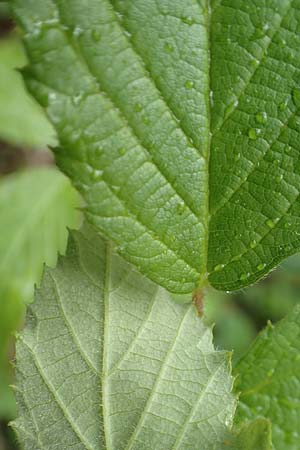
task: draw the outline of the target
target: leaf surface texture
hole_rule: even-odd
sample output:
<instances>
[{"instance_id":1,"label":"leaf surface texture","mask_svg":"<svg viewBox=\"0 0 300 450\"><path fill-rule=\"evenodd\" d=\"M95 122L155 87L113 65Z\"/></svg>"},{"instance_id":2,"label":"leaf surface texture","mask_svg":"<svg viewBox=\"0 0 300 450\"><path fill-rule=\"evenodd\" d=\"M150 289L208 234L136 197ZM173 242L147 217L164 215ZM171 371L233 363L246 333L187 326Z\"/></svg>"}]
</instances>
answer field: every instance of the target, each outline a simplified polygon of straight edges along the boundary
<instances>
[{"instance_id":1,"label":"leaf surface texture","mask_svg":"<svg viewBox=\"0 0 300 450\"><path fill-rule=\"evenodd\" d=\"M230 354L213 349L211 329L206 327L197 315L194 306L177 304L167 292L139 274L111 251L110 246L89 228L82 232L72 232L66 257L60 258L56 269L46 269L41 287L37 291L35 303L28 310L25 330L17 340L17 395L20 417L14 425L26 450L41 449L139 450L167 449L194 450L196 446L204 450L219 449L232 422L236 401L231 391Z\"/></svg>"},{"instance_id":2,"label":"leaf surface texture","mask_svg":"<svg viewBox=\"0 0 300 450\"><path fill-rule=\"evenodd\" d=\"M87 218L118 246L118 251L143 273L172 292L189 292L208 281L220 290L234 290L255 282L285 257L299 250L299 214L300 170L298 161L300 120L300 0L257 0L250 2L239 0L165 0L161 3L154 0L13 0L15 14L24 31L24 40L31 64L24 74L30 90L46 108L59 136L60 147L56 149L57 162L85 197Z\"/></svg>"}]
</instances>

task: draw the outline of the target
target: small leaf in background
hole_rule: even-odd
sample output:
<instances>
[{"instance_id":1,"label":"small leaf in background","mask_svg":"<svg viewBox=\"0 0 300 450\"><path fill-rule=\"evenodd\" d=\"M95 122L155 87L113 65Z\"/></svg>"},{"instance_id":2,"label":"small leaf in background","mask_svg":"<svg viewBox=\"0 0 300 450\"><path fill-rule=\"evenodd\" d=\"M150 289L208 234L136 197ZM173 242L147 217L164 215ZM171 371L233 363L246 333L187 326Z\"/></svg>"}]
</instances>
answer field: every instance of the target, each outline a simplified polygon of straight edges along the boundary
<instances>
[{"instance_id":1,"label":"small leaf in background","mask_svg":"<svg viewBox=\"0 0 300 450\"><path fill-rule=\"evenodd\" d=\"M1 66L0 75L0 140L29 148L33 147L42 149L49 145L55 145L56 141L56 133L45 116L45 114L41 108L25 90L21 74L16 71L16 68L22 68L26 63L26 59L22 45L18 37L13 34L0 40L0 62Z\"/></svg>"},{"instance_id":2,"label":"small leaf in background","mask_svg":"<svg viewBox=\"0 0 300 450\"><path fill-rule=\"evenodd\" d=\"M237 361L246 351L257 333L256 327L254 321L235 302L231 295L223 293L219 291L208 289L205 296L205 318L207 322L215 324L214 329L214 342L217 347L229 350L234 350L233 355L233 361Z\"/></svg>"},{"instance_id":3,"label":"small leaf in background","mask_svg":"<svg viewBox=\"0 0 300 450\"><path fill-rule=\"evenodd\" d=\"M14 401L8 386L11 373L8 360L11 350L11 335L20 326L24 310L24 304L32 301L34 284L39 282L44 262L52 266L56 265L57 252L64 253L67 239L67 227L76 227L79 223L79 213L74 209L79 203L78 196L67 179L54 168L33 169L0 178L0 312L0 418L11 418L14 414Z\"/></svg>"},{"instance_id":4,"label":"small leaf in background","mask_svg":"<svg viewBox=\"0 0 300 450\"><path fill-rule=\"evenodd\" d=\"M139 274L112 252L109 245L89 228L82 232L72 232L66 257L60 258L57 268L53 270L46 269L41 287L37 291L35 302L29 307L25 329L17 340L17 398L20 416L14 425L25 450L36 448L61 449L169 450L210 450L221 445L232 422L235 409L235 399L231 393L230 354L213 349L211 329L200 320L193 305L175 303L169 294Z\"/></svg>"},{"instance_id":5,"label":"small leaf in background","mask_svg":"<svg viewBox=\"0 0 300 450\"><path fill-rule=\"evenodd\" d=\"M254 419L258 416L267 417L272 423L274 449L298 450L300 439L299 431L300 413L299 387L300 383L300 309L298 305L292 312L275 326L269 324L265 330L261 332L248 352L240 361L235 368L237 379L236 389L241 392L237 413L237 422Z\"/></svg>"}]
</instances>

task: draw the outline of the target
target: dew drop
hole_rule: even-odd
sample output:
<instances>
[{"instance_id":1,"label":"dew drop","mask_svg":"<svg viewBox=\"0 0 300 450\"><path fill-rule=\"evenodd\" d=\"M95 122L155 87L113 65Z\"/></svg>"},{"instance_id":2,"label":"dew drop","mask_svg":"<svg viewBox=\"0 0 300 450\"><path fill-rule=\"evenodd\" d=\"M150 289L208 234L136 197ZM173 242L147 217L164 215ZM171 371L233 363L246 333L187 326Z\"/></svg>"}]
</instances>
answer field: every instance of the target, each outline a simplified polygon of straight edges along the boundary
<instances>
[{"instance_id":1,"label":"dew drop","mask_svg":"<svg viewBox=\"0 0 300 450\"><path fill-rule=\"evenodd\" d=\"M214 94L213 90L210 90L209 96L210 102L210 106L213 107L214 105Z\"/></svg>"},{"instance_id":2,"label":"dew drop","mask_svg":"<svg viewBox=\"0 0 300 450\"><path fill-rule=\"evenodd\" d=\"M116 193L117 194L120 190L120 186L112 185L111 186L112 191Z\"/></svg>"},{"instance_id":3,"label":"dew drop","mask_svg":"<svg viewBox=\"0 0 300 450\"><path fill-rule=\"evenodd\" d=\"M76 26L73 31L73 36L76 38L80 37L83 33L83 29L81 27L77 26Z\"/></svg>"},{"instance_id":4,"label":"dew drop","mask_svg":"<svg viewBox=\"0 0 300 450\"><path fill-rule=\"evenodd\" d=\"M95 170L92 172L92 176L93 180L98 181L100 181L102 179L103 171L101 170Z\"/></svg>"},{"instance_id":5,"label":"dew drop","mask_svg":"<svg viewBox=\"0 0 300 450\"><path fill-rule=\"evenodd\" d=\"M174 50L174 48L170 43L166 42L164 46L164 50L169 53L172 53Z\"/></svg>"},{"instance_id":6,"label":"dew drop","mask_svg":"<svg viewBox=\"0 0 300 450\"><path fill-rule=\"evenodd\" d=\"M285 46L286 45L286 41L282 38L280 38L278 42L279 47L281 47L281 48Z\"/></svg>"},{"instance_id":7,"label":"dew drop","mask_svg":"<svg viewBox=\"0 0 300 450\"><path fill-rule=\"evenodd\" d=\"M265 36L265 34L262 28L257 28L253 34L252 33L251 40L255 40L260 39Z\"/></svg>"},{"instance_id":8,"label":"dew drop","mask_svg":"<svg viewBox=\"0 0 300 450\"><path fill-rule=\"evenodd\" d=\"M262 263L257 266L257 270L261 271L262 270L265 268L266 264Z\"/></svg>"},{"instance_id":9,"label":"dew drop","mask_svg":"<svg viewBox=\"0 0 300 450\"><path fill-rule=\"evenodd\" d=\"M300 90L299 88L295 88L294 90L293 88L292 94L292 98L294 103L296 107L300 107Z\"/></svg>"},{"instance_id":10,"label":"dew drop","mask_svg":"<svg viewBox=\"0 0 300 450\"><path fill-rule=\"evenodd\" d=\"M257 123L262 124L266 124L267 120L267 113L265 112L260 112L256 114L255 119Z\"/></svg>"},{"instance_id":11,"label":"dew drop","mask_svg":"<svg viewBox=\"0 0 300 450\"><path fill-rule=\"evenodd\" d=\"M235 162L239 161L241 157L240 153L239 153L234 156L234 160Z\"/></svg>"},{"instance_id":12,"label":"dew drop","mask_svg":"<svg viewBox=\"0 0 300 450\"><path fill-rule=\"evenodd\" d=\"M195 23L195 19L193 17L189 16L184 16L181 18L182 22L183 22L188 25L193 25Z\"/></svg>"},{"instance_id":13,"label":"dew drop","mask_svg":"<svg viewBox=\"0 0 300 450\"><path fill-rule=\"evenodd\" d=\"M251 127L248 131L248 135L251 140L256 140L257 138L257 134L258 134L256 129L252 128Z\"/></svg>"},{"instance_id":14,"label":"dew drop","mask_svg":"<svg viewBox=\"0 0 300 450\"><path fill-rule=\"evenodd\" d=\"M285 111L287 107L287 102L281 102L278 107L281 112Z\"/></svg>"},{"instance_id":15,"label":"dew drop","mask_svg":"<svg viewBox=\"0 0 300 450\"><path fill-rule=\"evenodd\" d=\"M54 92L49 92L48 97L48 101L49 103L54 102L57 98L57 94Z\"/></svg>"},{"instance_id":16,"label":"dew drop","mask_svg":"<svg viewBox=\"0 0 300 450\"><path fill-rule=\"evenodd\" d=\"M92 39L96 42L99 42L100 41L102 36L99 30L97 29L93 29L91 32Z\"/></svg>"},{"instance_id":17,"label":"dew drop","mask_svg":"<svg viewBox=\"0 0 300 450\"><path fill-rule=\"evenodd\" d=\"M181 203L178 203L176 207L177 211L178 214L181 215L182 215L185 209L185 204L183 202L179 202Z\"/></svg>"},{"instance_id":18,"label":"dew drop","mask_svg":"<svg viewBox=\"0 0 300 450\"><path fill-rule=\"evenodd\" d=\"M269 377L272 377L274 373L274 369L270 369L267 373L268 378Z\"/></svg>"},{"instance_id":19,"label":"dew drop","mask_svg":"<svg viewBox=\"0 0 300 450\"><path fill-rule=\"evenodd\" d=\"M271 229L275 227L275 223L272 219L268 219L266 222L266 224L270 229L271 227Z\"/></svg>"},{"instance_id":20,"label":"dew drop","mask_svg":"<svg viewBox=\"0 0 300 450\"><path fill-rule=\"evenodd\" d=\"M290 154L292 150L292 148L288 145L287 145L284 150L286 154Z\"/></svg>"},{"instance_id":21,"label":"dew drop","mask_svg":"<svg viewBox=\"0 0 300 450\"><path fill-rule=\"evenodd\" d=\"M190 80L186 80L185 85L186 89L192 89L194 86L194 82Z\"/></svg>"},{"instance_id":22,"label":"dew drop","mask_svg":"<svg viewBox=\"0 0 300 450\"><path fill-rule=\"evenodd\" d=\"M251 66L256 68L259 64L259 60L257 59L252 59L250 62Z\"/></svg>"},{"instance_id":23,"label":"dew drop","mask_svg":"<svg viewBox=\"0 0 300 450\"><path fill-rule=\"evenodd\" d=\"M241 273L240 280L241 281L243 281L247 279L249 275L249 273L243 273L242 275Z\"/></svg>"},{"instance_id":24,"label":"dew drop","mask_svg":"<svg viewBox=\"0 0 300 450\"><path fill-rule=\"evenodd\" d=\"M276 182L279 183L281 182L283 178L283 174L281 174L276 177Z\"/></svg>"},{"instance_id":25,"label":"dew drop","mask_svg":"<svg viewBox=\"0 0 300 450\"><path fill-rule=\"evenodd\" d=\"M258 241L255 240L251 241L250 246L251 249L253 249L257 246L257 242Z\"/></svg>"},{"instance_id":26,"label":"dew drop","mask_svg":"<svg viewBox=\"0 0 300 450\"><path fill-rule=\"evenodd\" d=\"M226 107L225 112L225 118L231 114L236 108L238 105L238 100L236 100L232 102Z\"/></svg>"},{"instance_id":27,"label":"dew drop","mask_svg":"<svg viewBox=\"0 0 300 450\"><path fill-rule=\"evenodd\" d=\"M223 269L224 268L224 264L219 264L214 267L214 271L217 272Z\"/></svg>"}]
</instances>

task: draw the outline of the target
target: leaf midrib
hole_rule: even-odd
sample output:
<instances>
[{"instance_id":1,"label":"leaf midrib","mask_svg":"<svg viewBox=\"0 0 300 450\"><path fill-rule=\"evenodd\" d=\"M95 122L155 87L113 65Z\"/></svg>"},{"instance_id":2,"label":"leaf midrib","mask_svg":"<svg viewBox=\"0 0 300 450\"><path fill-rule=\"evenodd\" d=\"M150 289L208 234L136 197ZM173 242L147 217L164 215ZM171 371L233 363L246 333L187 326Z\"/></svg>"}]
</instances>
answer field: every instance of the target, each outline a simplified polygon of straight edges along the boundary
<instances>
[{"instance_id":1,"label":"leaf midrib","mask_svg":"<svg viewBox=\"0 0 300 450\"><path fill-rule=\"evenodd\" d=\"M204 228L204 236L203 238L205 245L204 255L202 259L205 264L205 269L201 275L199 268L195 267L183 257L179 257L177 253L177 249L174 249L167 243L160 238L160 242L171 252L175 254L177 259L182 261L189 267L191 271L195 271L202 276L199 280L198 286L207 285L207 266L208 254L209 222L210 218L209 207L209 163L211 134L210 129L210 76L208 76L208 85L206 91L206 97L208 116L207 136L208 148L202 154L191 140L189 136L178 121L177 116L166 99L163 91L155 82L154 77L148 77L158 92L172 118L176 120L177 127L183 134L191 146L205 163L206 167L206 197L205 211L204 215L197 213L190 203L178 190L174 184L165 173L161 170L160 165L155 162L155 166L158 171L170 186L174 192L184 203L190 212ZM65 31L64 33L67 41L90 75L95 76L80 48L74 45L73 39L71 39ZM207 41L209 45L208 52L208 70L210 73L210 23L211 17L210 0L207 0L207 14L206 19L207 25L206 29L207 35ZM128 38L127 34L123 33L125 39L130 47L139 58L144 68L147 66L143 57ZM101 89L100 94L106 95L119 115L122 120L125 116L108 92ZM141 146L147 153L151 155L151 151L144 145L132 126L125 119L125 122ZM116 23L118 24L121 30L126 31L124 24L120 22L116 11L111 0L106 0L106 2L112 9ZM126 207L133 216L150 234L156 240L158 235L154 235L154 231L146 224L140 221L130 210L126 202ZM66 25L61 17L59 4L56 0L52 0L53 4L56 8L59 15L59 20L61 24ZM110 189L113 195L118 197L121 202L125 202L110 188L109 183L106 182L106 186Z\"/></svg>"}]
</instances>

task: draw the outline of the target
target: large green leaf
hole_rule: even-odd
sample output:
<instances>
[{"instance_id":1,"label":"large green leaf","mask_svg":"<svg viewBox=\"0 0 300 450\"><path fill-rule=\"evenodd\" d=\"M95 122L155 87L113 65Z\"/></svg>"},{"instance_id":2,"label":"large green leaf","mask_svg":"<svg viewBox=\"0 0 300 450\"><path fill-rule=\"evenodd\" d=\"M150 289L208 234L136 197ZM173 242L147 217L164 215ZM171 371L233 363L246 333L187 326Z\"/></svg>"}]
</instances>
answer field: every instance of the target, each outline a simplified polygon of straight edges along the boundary
<instances>
[{"instance_id":1,"label":"large green leaf","mask_svg":"<svg viewBox=\"0 0 300 450\"><path fill-rule=\"evenodd\" d=\"M17 342L17 398L21 416L14 425L25 450L41 449L138 450L198 449L205 450L219 449L231 423L235 408L235 398L231 393L230 354L213 349L211 329L206 327L199 318L194 306L175 303L168 293L137 273L126 263L112 252L110 246L89 229L83 232L72 232L66 257L60 258L56 270L46 270L34 304L28 309L26 327Z\"/></svg>"},{"instance_id":2,"label":"large green leaf","mask_svg":"<svg viewBox=\"0 0 300 450\"><path fill-rule=\"evenodd\" d=\"M240 361L235 370L237 376L237 389L241 391L237 417L238 422L247 419L253 419L259 416L267 417L272 421L274 449L299 450L300 396L299 392L300 376L300 359L299 355L300 349L300 307L298 306L289 315L274 327L270 324L258 337L244 358Z\"/></svg>"},{"instance_id":3,"label":"large green leaf","mask_svg":"<svg viewBox=\"0 0 300 450\"><path fill-rule=\"evenodd\" d=\"M208 281L218 289L231 290L250 284L268 272L278 261L299 249L300 203L300 167L298 162L300 121L300 0L197 0L32 0L12 0L15 14L24 31L24 40L31 64L25 74L29 88L45 107L58 133L61 147L56 150L57 162L86 198L88 219L118 245L118 251L148 276L171 291L188 292Z\"/></svg>"}]
</instances>

